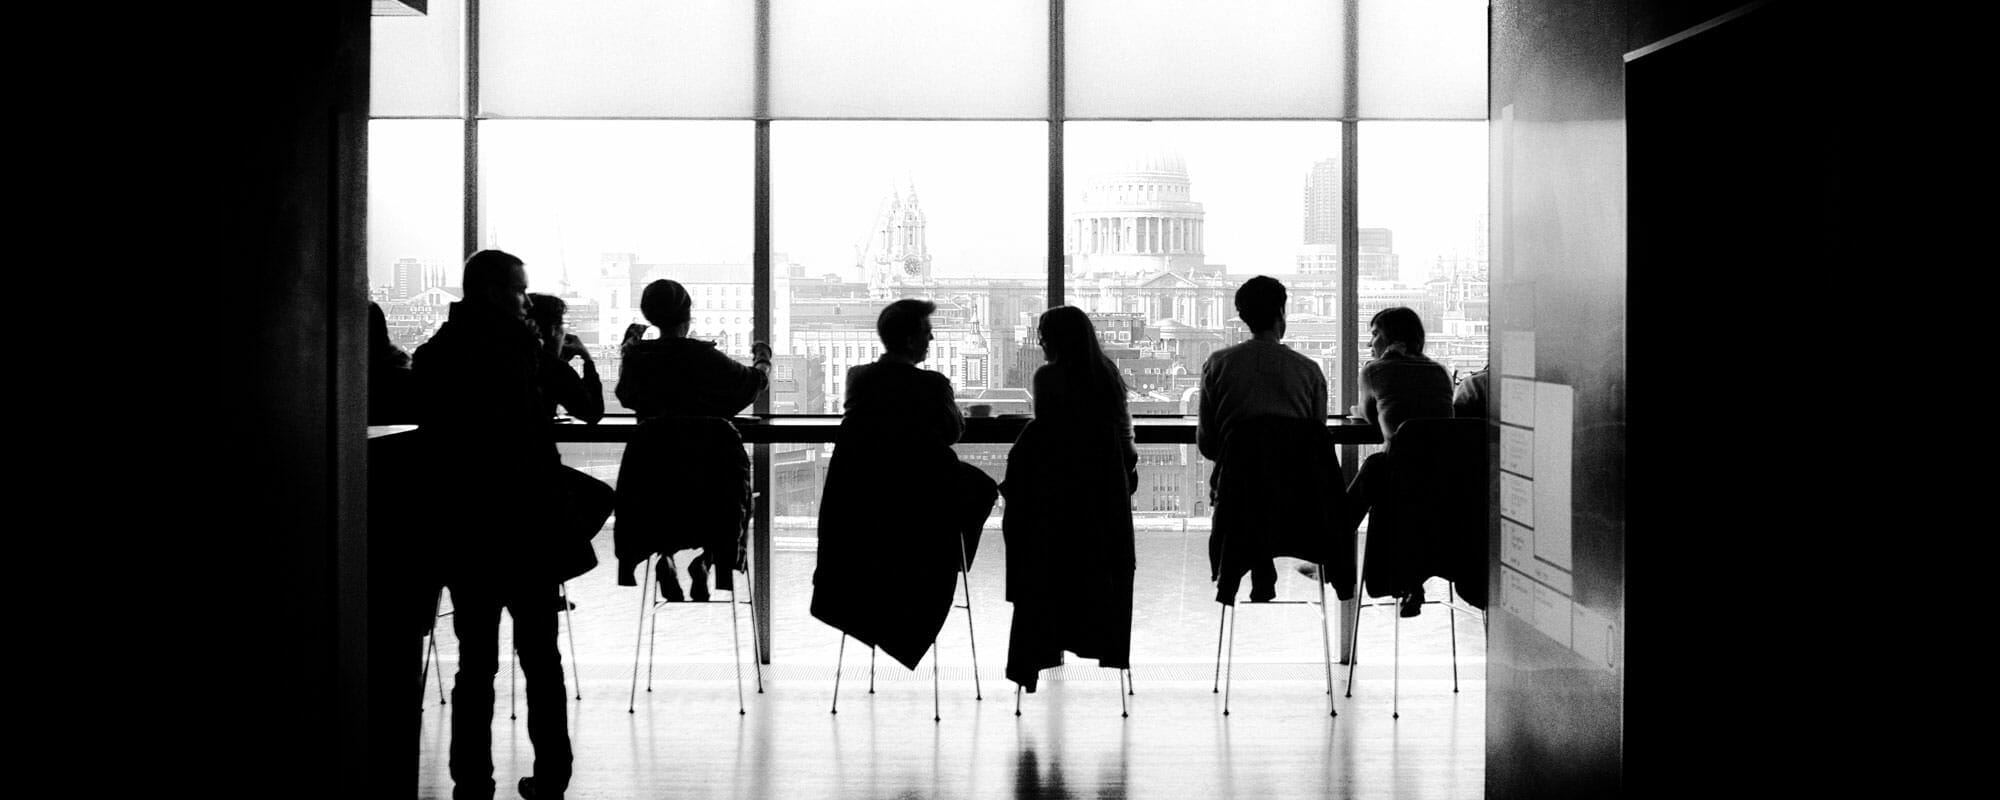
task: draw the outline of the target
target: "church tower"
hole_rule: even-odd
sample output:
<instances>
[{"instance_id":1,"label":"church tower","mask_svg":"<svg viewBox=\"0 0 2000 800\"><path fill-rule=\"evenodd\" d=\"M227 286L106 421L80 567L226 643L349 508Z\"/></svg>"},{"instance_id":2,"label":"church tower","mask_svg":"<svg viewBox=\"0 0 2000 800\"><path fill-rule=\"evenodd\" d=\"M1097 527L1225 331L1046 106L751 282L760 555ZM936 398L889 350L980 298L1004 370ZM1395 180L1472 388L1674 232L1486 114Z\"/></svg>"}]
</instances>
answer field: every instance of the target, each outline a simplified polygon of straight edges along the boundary
<instances>
[{"instance_id":1,"label":"church tower","mask_svg":"<svg viewBox=\"0 0 2000 800\"><path fill-rule=\"evenodd\" d=\"M906 198L893 189L877 218L867 270L871 292L875 297L892 299L906 295L924 293L933 282L932 259L926 242L926 219L913 185Z\"/></svg>"}]
</instances>

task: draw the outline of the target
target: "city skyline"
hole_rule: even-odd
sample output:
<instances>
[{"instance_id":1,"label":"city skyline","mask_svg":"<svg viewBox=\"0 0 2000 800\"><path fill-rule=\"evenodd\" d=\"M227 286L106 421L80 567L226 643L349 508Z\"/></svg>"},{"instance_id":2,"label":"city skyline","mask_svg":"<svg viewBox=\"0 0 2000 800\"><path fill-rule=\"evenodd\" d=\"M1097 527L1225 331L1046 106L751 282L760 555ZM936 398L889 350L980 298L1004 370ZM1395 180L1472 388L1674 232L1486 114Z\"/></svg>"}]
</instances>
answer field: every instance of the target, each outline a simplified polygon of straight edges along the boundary
<instances>
[{"instance_id":1,"label":"city skyline","mask_svg":"<svg viewBox=\"0 0 2000 800\"><path fill-rule=\"evenodd\" d=\"M746 122L587 122L510 121L492 126L482 141L482 199L487 221L484 245L510 250L529 262L531 286L554 288L566 265L573 277L607 252L648 253L648 261L749 264L751 170ZM1038 277L1045 274L1046 148L1042 123L793 123L773 124L773 249L815 276L830 273L861 281L853 259L886 195L915 187L930 218L930 240L938 277ZM1137 155L1170 151L1185 159L1195 200L1207 208L1206 259L1235 275L1295 273L1305 184L1316 161L1338 155L1338 123L1074 123L1067 124L1067 202L1072 207L1088 176ZM1362 123L1359 226L1394 229L1403 284L1422 284L1440 256L1472 257L1475 219L1486 211L1485 123ZM377 121L371 128L370 284L385 284L400 257L440 263L455 285L460 233L459 128L430 121ZM657 146L664 140L682 146L671 152Z\"/></svg>"}]
</instances>

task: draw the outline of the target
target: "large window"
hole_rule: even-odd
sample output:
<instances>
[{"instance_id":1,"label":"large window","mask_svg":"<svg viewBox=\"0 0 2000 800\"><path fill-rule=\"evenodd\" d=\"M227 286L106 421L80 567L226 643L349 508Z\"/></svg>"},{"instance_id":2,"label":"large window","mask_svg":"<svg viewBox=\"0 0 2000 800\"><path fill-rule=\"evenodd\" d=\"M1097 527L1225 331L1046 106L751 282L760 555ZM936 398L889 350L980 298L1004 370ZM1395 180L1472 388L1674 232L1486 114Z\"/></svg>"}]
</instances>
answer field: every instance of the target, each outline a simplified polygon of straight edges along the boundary
<instances>
[{"instance_id":1,"label":"large window","mask_svg":"<svg viewBox=\"0 0 2000 800\"><path fill-rule=\"evenodd\" d=\"M766 408L777 414L839 414L847 368L880 356L873 318L889 299L920 296L939 303L929 367L948 375L967 409L1028 413L1037 316L1057 301L1085 308L1130 386L1134 414L1193 414L1203 359L1248 336L1233 310L1233 290L1252 274L1277 276L1291 291L1287 343L1315 359L1329 377L1330 408L1344 411L1367 346L1366 320L1377 308L1407 304L1424 316L1431 355L1461 375L1486 363L1485 3L1478 0L1269 0L1221 5L1200 0L1006 0L962 5L909 0L652 3L645 0L433 0L430 16L375 19L370 188L370 281L401 345L414 348L442 321L468 248L500 246L529 262L531 290L568 295L572 327L595 349L613 414L617 342L650 279L680 279L694 296L693 333L746 362L754 339L767 336L778 357ZM1208 463L1186 445L1144 445L1135 498L1142 589L1135 610L1134 657L1154 662L1210 658L1214 621L1206 561ZM806 616L818 499L829 445L771 445L763 484L774 553L769 568L777 658L830 657L837 640ZM1277 615L1245 626L1247 658L1317 659L1315 638L1285 633L1306 618ZM1004 630L1000 572L975 574L980 628ZM566 446L565 457L609 481L615 477L618 446ZM1000 474L1007 446L962 446L961 455ZM1281 594L1298 598L1312 585L1287 570ZM980 563L1004 563L996 535ZM1004 636L989 635L988 661L1004 651Z\"/></svg>"}]
</instances>

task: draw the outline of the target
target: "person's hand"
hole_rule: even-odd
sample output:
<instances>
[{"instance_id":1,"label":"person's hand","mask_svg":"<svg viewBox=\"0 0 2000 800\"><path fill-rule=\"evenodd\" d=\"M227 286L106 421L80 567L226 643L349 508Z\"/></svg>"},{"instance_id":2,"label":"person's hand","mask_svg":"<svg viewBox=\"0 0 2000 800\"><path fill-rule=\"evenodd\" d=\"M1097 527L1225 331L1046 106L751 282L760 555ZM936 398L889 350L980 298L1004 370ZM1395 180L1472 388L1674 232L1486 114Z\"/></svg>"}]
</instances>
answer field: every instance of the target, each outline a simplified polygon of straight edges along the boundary
<instances>
[{"instance_id":1,"label":"person's hand","mask_svg":"<svg viewBox=\"0 0 2000 800\"><path fill-rule=\"evenodd\" d=\"M641 340L648 326L641 323L632 323L627 326L620 345L621 349L628 348L635 343Z\"/></svg>"},{"instance_id":2,"label":"person's hand","mask_svg":"<svg viewBox=\"0 0 2000 800\"><path fill-rule=\"evenodd\" d=\"M590 355L577 335L570 333L564 335L558 354L558 358L566 363L575 357L582 357L586 361L590 361Z\"/></svg>"},{"instance_id":3,"label":"person's hand","mask_svg":"<svg viewBox=\"0 0 2000 800\"><path fill-rule=\"evenodd\" d=\"M772 358L772 350L767 343L760 341L753 343L752 348L753 361L770 361Z\"/></svg>"}]
</instances>

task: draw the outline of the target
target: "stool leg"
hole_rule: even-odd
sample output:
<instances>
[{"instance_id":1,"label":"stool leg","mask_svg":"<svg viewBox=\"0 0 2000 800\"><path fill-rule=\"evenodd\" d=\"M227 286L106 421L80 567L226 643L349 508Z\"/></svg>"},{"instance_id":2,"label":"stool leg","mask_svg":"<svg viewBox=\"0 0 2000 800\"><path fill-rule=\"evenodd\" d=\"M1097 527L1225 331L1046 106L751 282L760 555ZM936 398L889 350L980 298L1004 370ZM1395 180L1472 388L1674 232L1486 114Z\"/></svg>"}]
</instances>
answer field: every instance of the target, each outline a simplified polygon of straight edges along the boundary
<instances>
[{"instance_id":1,"label":"stool leg","mask_svg":"<svg viewBox=\"0 0 2000 800\"><path fill-rule=\"evenodd\" d=\"M968 633L971 649L975 682L975 701L983 700L983 695L978 668L976 644L976 635L973 625L973 609L970 594L969 562L963 532L960 536L961 554L961 573L967 612Z\"/></svg>"},{"instance_id":2,"label":"stool leg","mask_svg":"<svg viewBox=\"0 0 2000 800\"><path fill-rule=\"evenodd\" d=\"M1322 624L1323 656L1327 679L1326 693L1329 699L1329 716L1337 716L1337 710L1334 705L1332 688L1333 684L1330 637L1330 620L1331 614L1326 595L1325 587L1326 565L1318 563L1315 581L1319 585L1320 609L1322 613Z\"/></svg>"},{"instance_id":3,"label":"stool leg","mask_svg":"<svg viewBox=\"0 0 2000 800\"><path fill-rule=\"evenodd\" d=\"M1121 686L1120 685L1121 718L1129 718L1129 711L1126 700L1125 685L1128 670L1120 669L1119 671Z\"/></svg>"},{"instance_id":4,"label":"stool leg","mask_svg":"<svg viewBox=\"0 0 2000 800\"><path fill-rule=\"evenodd\" d=\"M1230 614L1232 624L1230 625L1228 667L1224 683L1224 698L1223 715L1229 715L1229 690L1233 681L1233 647L1235 628L1233 624L1234 618L1237 614L1233 610Z\"/></svg>"},{"instance_id":5,"label":"stool leg","mask_svg":"<svg viewBox=\"0 0 2000 800\"><path fill-rule=\"evenodd\" d=\"M844 659L844 647L847 636L843 633L841 638L836 665L836 672L833 696L833 702L830 714L837 714L837 707L841 670Z\"/></svg>"},{"instance_id":6,"label":"stool leg","mask_svg":"<svg viewBox=\"0 0 2000 800\"><path fill-rule=\"evenodd\" d=\"M1016 705L1014 715L1018 717L1021 716L1021 702L1022 690L1021 686L1017 684L1016 691Z\"/></svg>"},{"instance_id":7,"label":"stool leg","mask_svg":"<svg viewBox=\"0 0 2000 800\"><path fill-rule=\"evenodd\" d=\"M1223 649L1223 635L1229 606L1223 605L1219 607L1218 631L1214 685L1211 693L1220 693Z\"/></svg>"},{"instance_id":8,"label":"stool leg","mask_svg":"<svg viewBox=\"0 0 2000 800\"><path fill-rule=\"evenodd\" d=\"M729 602L731 607L732 639L732 652L735 662L735 670L739 699L739 716L747 713L744 702L743 685L741 679L741 666L740 639L736 593L733 588L730 592Z\"/></svg>"},{"instance_id":9,"label":"stool leg","mask_svg":"<svg viewBox=\"0 0 2000 800\"><path fill-rule=\"evenodd\" d=\"M517 720L518 688L517 664L518 648L510 648L510 720Z\"/></svg>"},{"instance_id":10,"label":"stool leg","mask_svg":"<svg viewBox=\"0 0 2000 800\"><path fill-rule=\"evenodd\" d=\"M1127 689L1127 694L1135 696L1135 684L1132 680L1129 668L1124 670Z\"/></svg>"},{"instance_id":11,"label":"stool leg","mask_svg":"<svg viewBox=\"0 0 2000 800\"><path fill-rule=\"evenodd\" d=\"M576 693L574 699L581 701L580 686L580 673L574 643L574 629L566 594L566 582L559 585L559 598L563 601L564 615L564 625L567 631L571 652L571 663L572 679Z\"/></svg>"},{"instance_id":12,"label":"stool leg","mask_svg":"<svg viewBox=\"0 0 2000 800\"><path fill-rule=\"evenodd\" d=\"M649 693L654 692L652 683L654 673L658 618L657 613L649 614L650 620L647 637L647 681L646 688Z\"/></svg>"},{"instance_id":13,"label":"stool leg","mask_svg":"<svg viewBox=\"0 0 2000 800\"><path fill-rule=\"evenodd\" d=\"M635 631L634 656L630 694L628 698L628 713L635 713L638 666L641 640L644 633L645 623L651 604L650 592L648 588L652 569L652 559L648 558L645 562L641 579L639 583L639 615Z\"/></svg>"},{"instance_id":14,"label":"stool leg","mask_svg":"<svg viewBox=\"0 0 2000 800\"><path fill-rule=\"evenodd\" d=\"M757 693L762 694L764 690L761 677L761 669L762 653L760 649L761 634L756 612L754 587L749 583L749 572L746 568L742 572L745 589L749 590L751 599L744 602L751 607L751 624L753 631L753 672L755 676Z\"/></svg>"},{"instance_id":15,"label":"stool leg","mask_svg":"<svg viewBox=\"0 0 2000 800\"><path fill-rule=\"evenodd\" d=\"M933 665L934 689L934 722L941 722L939 663L941 654L935 640L931 649Z\"/></svg>"},{"instance_id":16,"label":"stool leg","mask_svg":"<svg viewBox=\"0 0 2000 800\"><path fill-rule=\"evenodd\" d=\"M875 694L875 669L877 648L871 645L870 661L869 666L869 683L868 694Z\"/></svg>"},{"instance_id":17,"label":"stool leg","mask_svg":"<svg viewBox=\"0 0 2000 800\"><path fill-rule=\"evenodd\" d=\"M1365 579L1357 583L1355 597L1357 602L1355 608L1351 624L1352 635L1348 636L1348 648L1346 659L1349 670L1346 685L1345 696L1351 698L1354 672L1356 661L1355 652L1358 648L1358 625L1361 611L1365 606L1363 591L1365 587Z\"/></svg>"},{"instance_id":18,"label":"stool leg","mask_svg":"<svg viewBox=\"0 0 2000 800\"><path fill-rule=\"evenodd\" d=\"M1453 693L1459 693L1459 684L1458 669L1456 658L1455 612L1449 601L1455 592L1455 582L1448 581L1445 608L1450 627L1453 675Z\"/></svg>"},{"instance_id":19,"label":"stool leg","mask_svg":"<svg viewBox=\"0 0 2000 800\"><path fill-rule=\"evenodd\" d=\"M1392 719L1399 719L1400 637L1400 601L1396 609L1395 619L1392 623ZM1397 599L1401 600L1402 596L1398 594Z\"/></svg>"}]
</instances>

